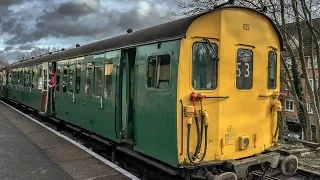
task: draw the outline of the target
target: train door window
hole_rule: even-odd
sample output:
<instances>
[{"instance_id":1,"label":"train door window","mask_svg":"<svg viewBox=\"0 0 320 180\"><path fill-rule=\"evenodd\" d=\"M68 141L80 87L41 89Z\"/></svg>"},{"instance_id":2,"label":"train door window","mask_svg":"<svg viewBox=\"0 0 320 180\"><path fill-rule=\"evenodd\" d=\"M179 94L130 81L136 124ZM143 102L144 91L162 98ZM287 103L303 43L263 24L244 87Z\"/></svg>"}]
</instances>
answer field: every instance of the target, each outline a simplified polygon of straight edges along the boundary
<instances>
[{"instance_id":1,"label":"train door window","mask_svg":"<svg viewBox=\"0 0 320 180\"><path fill-rule=\"evenodd\" d=\"M268 89L275 89L277 84L277 53L274 51L269 51L268 56Z\"/></svg>"},{"instance_id":2,"label":"train door window","mask_svg":"<svg viewBox=\"0 0 320 180\"><path fill-rule=\"evenodd\" d=\"M12 78L12 85L15 86L15 80L16 72L14 70Z\"/></svg>"},{"instance_id":3,"label":"train door window","mask_svg":"<svg viewBox=\"0 0 320 180\"><path fill-rule=\"evenodd\" d=\"M162 55L152 56L148 57L148 62L147 81L147 87L152 88L165 89L169 87L170 73L170 56L169 54L166 54Z\"/></svg>"},{"instance_id":4,"label":"train door window","mask_svg":"<svg viewBox=\"0 0 320 180\"><path fill-rule=\"evenodd\" d=\"M95 82L94 95L97 96L101 96L102 84L102 67L95 67L94 72L94 84Z\"/></svg>"},{"instance_id":5,"label":"train door window","mask_svg":"<svg viewBox=\"0 0 320 180\"><path fill-rule=\"evenodd\" d=\"M106 62L105 67L105 81L104 96L105 98L109 98L111 97L112 89L112 78L113 64L109 62Z\"/></svg>"},{"instance_id":6,"label":"train door window","mask_svg":"<svg viewBox=\"0 0 320 180\"><path fill-rule=\"evenodd\" d=\"M33 77L32 84L32 88L37 89L37 84L36 80L38 76L37 71L37 70L35 67L33 70Z\"/></svg>"},{"instance_id":7,"label":"train door window","mask_svg":"<svg viewBox=\"0 0 320 180\"><path fill-rule=\"evenodd\" d=\"M28 87L29 83L29 72L27 71L25 71L25 80L24 87Z\"/></svg>"},{"instance_id":8,"label":"train door window","mask_svg":"<svg viewBox=\"0 0 320 180\"><path fill-rule=\"evenodd\" d=\"M67 88L68 73L68 68L69 67L65 66L63 68L63 83L62 81L63 92L66 92Z\"/></svg>"},{"instance_id":9,"label":"train door window","mask_svg":"<svg viewBox=\"0 0 320 180\"><path fill-rule=\"evenodd\" d=\"M60 79L61 73L60 75L61 71L61 66L59 66L57 67L57 71L56 76L57 74L56 88L56 89L54 90L59 91L60 83Z\"/></svg>"},{"instance_id":10,"label":"train door window","mask_svg":"<svg viewBox=\"0 0 320 180\"><path fill-rule=\"evenodd\" d=\"M42 75L42 68L39 68L38 74L39 72L38 77L38 89L41 90L42 88L43 83L42 82L42 78L43 80Z\"/></svg>"},{"instance_id":11,"label":"train door window","mask_svg":"<svg viewBox=\"0 0 320 180\"><path fill-rule=\"evenodd\" d=\"M11 85L12 81L11 83L12 79L12 73L10 71L8 81L8 83L11 90L12 83Z\"/></svg>"},{"instance_id":12,"label":"train door window","mask_svg":"<svg viewBox=\"0 0 320 180\"><path fill-rule=\"evenodd\" d=\"M27 71L24 71L24 82L23 86L26 87L27 87L28 79L27 81L28 76Z\"/></svg>"},{"instance_id":13,"label":"train door window","mask_svg":"<svg viewBox=\"0 0 320 180\"><path fill-rule=\"evenodd\" d=\"M27 83L27 87L31 87L31 82L32 74L30 70L28 70L27 75L28 73L27 79L28 79Z\"/></svg>"},{"instance_id":14,"label":"train door window","mask_svg":"<svg viewBox=\"0 0 320 180\"><path fill-rule=\"evenodd\" d=\"M76 86L75 93L78 94L80 93L80 89L81 77L81 65L79 62L76 66Z\"/></svg>"},{"instance_id":15,"label":"train door window","mask_svg":"<svg viewBox=\"0 0 320 180\"><path fill-rule=\"evenodd\" d=\"M74 69L74 65L71 65L69 68L69 75L68 73L69 79L69 84L68 88L70 93L73 93L73 89L74 89L73 85L73 81Z\"/></svg>"},{"instance_id":16,"label":"train door window","mask_svg":"<svg viewBox=\"0 0 320 180\"><path fill-rule=\"evenodd\" d=\"M248 90L252 88L253 75L253 54L252 50L248 49L244 49L240 48L237 53L237 57L236 76L236 83L237 89L244 90Z\"/></svg>"},{"instance_id":17,"label":"train door window","mask_svg":"<svg viewBox=\"0 0 320 180\"><path fill-rule=\"evenodd\" d=\"M17 81L17 85L19 85L20 81L20 72L18 70L17 74L18 73Z\"/></svg>"},{"instance_id":18,"label":"train door window","mask_svg":"<svg viewBox=\"0 0 320 180\"><path fill-rule=\"evenodd\" d=\"M43 72L44 78L43 76L44 80L43 79L44 82L43 86L44 88L42 89L47 90L47 84L48 86L47 82L48 74L47 70L43 70Z\"/></svg>"},{"instance_id":19,"label":"train door window","mask_svg":"<svg viewBox=\"0 0 320 180\"><path fill-rule=\"evenodd\" d=\"M192 87L195 89L212 89L210 90L216 89L217 85L217 75L218 71L217 66L218 47L216 43L212 43L215 53L214 51L213 53L210 47L207 43L200 42L196 42L198 43L194 43L193 48L192 70Z\"/></svg>"},{"instance_id":20,"label":"train door window","mask_svg":"<svg viewBox=\"0 0 320 180\"><path fill-rule=\"evenodd\" d=\"M91 91L90 92L91 88L91 79L92 67L92 63L87 63L86 72L86 80L85 91L85 95L90 95Z\"/></svg>"},{"instance_id":21,"label":"train door window","mask_svg":"<svg viewBox=\"0 0 320 180\"><path fill-rule=\"evenodd\" d=\"M35 88L35 75L36 77L35 71L36 70L32 69L32 74L31 87L32 89Z\"/></svg>"}]
</instances>

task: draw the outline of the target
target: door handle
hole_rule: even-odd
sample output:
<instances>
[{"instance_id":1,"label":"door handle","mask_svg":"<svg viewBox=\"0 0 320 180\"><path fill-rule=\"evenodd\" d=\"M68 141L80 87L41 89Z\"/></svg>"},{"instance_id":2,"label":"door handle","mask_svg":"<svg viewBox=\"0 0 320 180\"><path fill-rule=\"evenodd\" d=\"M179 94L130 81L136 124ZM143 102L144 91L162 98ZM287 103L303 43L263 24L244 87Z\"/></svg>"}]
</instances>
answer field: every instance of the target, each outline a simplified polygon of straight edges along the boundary
<instances>
[{"instance_id":1,"label":"door handle","mask_svg":"<svg viewBox=\"0 0 320 180\"><path fill-rule=\"evenodd\" d=\"M100 99L100 107L98 108L103 109L103 100L101 96Z\"/></svg>"},{"instance_id":2,"label":"door handle","mask_svg":"<svg viewBox=\"0 0 320 180\"><path fill-rule=\"evenodd\" d=\"M75 94L73 92L72 97L72 103L75 103Z\"/></svg>"},{"instance_id":3,"label":"door handle","mask_svg":"<svg viewBox=\"0 0 320 180\"><path fill-rule=\"evenodd\" d=\"M29 89L30 95L32 92L32 88L30 86Z\"/></svg>"}]
</instances>

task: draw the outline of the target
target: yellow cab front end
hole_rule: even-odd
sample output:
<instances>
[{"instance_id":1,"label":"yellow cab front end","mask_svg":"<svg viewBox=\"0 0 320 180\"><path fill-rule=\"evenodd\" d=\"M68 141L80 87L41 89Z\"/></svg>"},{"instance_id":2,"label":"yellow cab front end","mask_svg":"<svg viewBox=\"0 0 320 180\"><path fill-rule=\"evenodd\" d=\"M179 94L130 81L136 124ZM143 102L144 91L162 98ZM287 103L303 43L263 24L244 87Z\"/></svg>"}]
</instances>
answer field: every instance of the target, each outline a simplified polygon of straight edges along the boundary
<instances>
[{"instance_id":1,"label":"yellow cab front end","mask_svg":"<svg viewBox=\"0 0 320 180\"><path fill-rule=\"evenodd\" d=\"M282 110L278 100L280 83L280 41L276 31L268 19L260 13L244 8L224 8L203 15L194 21L187 31L186 38L182 39L180 56L178 82L178 96L177 109L182 109L177 118L179 164L189 164L208 163L245 158L260 154L277 144L277 126L278 120L277 111ZM202 129L201 144L198 136ZM204 133L207 127L207 135Z\"/></svg>"}]
</instances>

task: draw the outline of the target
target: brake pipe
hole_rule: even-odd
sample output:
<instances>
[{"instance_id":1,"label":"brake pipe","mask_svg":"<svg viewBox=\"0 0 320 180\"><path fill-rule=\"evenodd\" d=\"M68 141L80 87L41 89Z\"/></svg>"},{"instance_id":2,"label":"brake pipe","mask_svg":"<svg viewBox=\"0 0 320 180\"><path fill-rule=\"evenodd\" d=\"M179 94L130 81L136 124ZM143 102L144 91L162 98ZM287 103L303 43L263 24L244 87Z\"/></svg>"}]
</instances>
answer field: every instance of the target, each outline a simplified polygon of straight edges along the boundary
<instances>
[{"instance_id":1,"label":"brake pipe","mask_svg":"<svg viewBox=\"0 0 320 180\"><path fill-rule=\"evenodd\" d=\"M190 96L190 98L194 107L194 117L196 125L197 137L197 142L196 149L193 155L194 160L196 157L197 159L197 155L198 155L201 142L200 141L200 135L201 137L200 131L198 117L196 107L196 102L198 99L198 95L193 92L192 92ZM191 130L191 125L190 128Z\"/></svg>"}]
</instances>

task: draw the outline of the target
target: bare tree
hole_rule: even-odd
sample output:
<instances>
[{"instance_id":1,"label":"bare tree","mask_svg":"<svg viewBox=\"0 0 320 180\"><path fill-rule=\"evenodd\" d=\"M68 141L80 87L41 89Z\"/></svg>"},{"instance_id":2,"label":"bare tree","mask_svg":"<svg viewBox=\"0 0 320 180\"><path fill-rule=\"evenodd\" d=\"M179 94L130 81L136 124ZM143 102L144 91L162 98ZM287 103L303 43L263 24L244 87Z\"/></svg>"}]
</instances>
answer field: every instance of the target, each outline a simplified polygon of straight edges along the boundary
<instances>
[{"instance_id":1,"label":"bare tree","mask_svg":"<svg viewBox=\"0 0 320 180\"><path fill-rule=\"evenodd\" d=\"M8 61L4 58L0 56L0 68L7 66L9 64Z\"/></svg>"},{"instance_id":2,"label":"bare tree","mask_svg":"<svg viewBox=\"0 0 320 180\"><path fill-rule=\"evenodd\" d=\"M306 67L307 63L304 56L307 54L312 58L315 56L317 60L315 63L311 58L312 73L313 82L316 82L316 78L320 73L320 66L315 72L315 64L320 65L319 44L320 31L312 24L314 17L319 17L320 1L318 0L236 0L236 5L244 6L263 11L274 21L282 35L286 52L282 53L281 62L283 68L282 79L286 85L289 88L295 103L301 125L306 139L311 140L312 136L311 125L307 108L307 97L309 97L315 120L316 133L315 138L318 142L320 141L319 128L319 115L320 93L316 85L311 87ZM217 4L222 2L218 0L200 0L194 1L176 0L177 4L180 8L180 12L171 13L176 16L187 16L197 14L208 11L213 10ZM311 38L306 40L304 36L306 32L310 34ZM285 58L290 59L291 63L289 69ZM307 91L304 91L302 84L305 82Z\"/></svg>"},{"instance_id":3,"label":"bare tree","mask_svg":"<svg viewBox=\"0 0 320 180\"><path fill-rule=\"evenodd\" d=\"M32 58L33 57L38 57L51 53L57 52L61 50L61 48L57 47L53 47L47 46L49 47L37 48L33 49L32 51L28 51L22 52L21 53L17 55L16 60L19 61L24 61Z\"/></svg>"}]
</instances>

